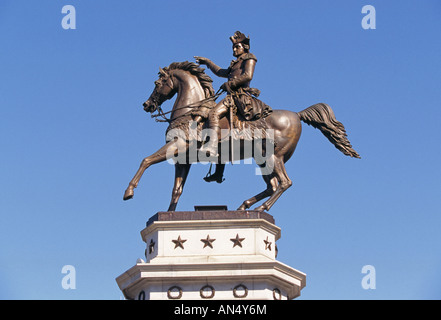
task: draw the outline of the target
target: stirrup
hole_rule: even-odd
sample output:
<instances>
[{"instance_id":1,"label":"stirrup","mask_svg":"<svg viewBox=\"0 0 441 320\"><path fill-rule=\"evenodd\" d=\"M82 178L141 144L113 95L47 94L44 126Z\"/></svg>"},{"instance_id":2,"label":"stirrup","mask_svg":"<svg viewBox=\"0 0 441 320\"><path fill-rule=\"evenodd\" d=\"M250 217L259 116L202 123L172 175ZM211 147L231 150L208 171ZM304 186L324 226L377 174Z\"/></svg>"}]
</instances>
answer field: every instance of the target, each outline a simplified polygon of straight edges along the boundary
<instances>
[{"instance_id":1,"label":"stirrup","mask_svg":"<svg viewBox=\"0 0 441 320\"><path fill-rule=\"evenodd\" d=\"M216 173L211 174L212 168L213 163L211 163L210 166L209 170L205 177L202 179L207 182L211 182L215 181L220 184L221 183L226 180L225 179L224 177L223 179L223 175L219 177Z\"/></svg>"}]
</instances>

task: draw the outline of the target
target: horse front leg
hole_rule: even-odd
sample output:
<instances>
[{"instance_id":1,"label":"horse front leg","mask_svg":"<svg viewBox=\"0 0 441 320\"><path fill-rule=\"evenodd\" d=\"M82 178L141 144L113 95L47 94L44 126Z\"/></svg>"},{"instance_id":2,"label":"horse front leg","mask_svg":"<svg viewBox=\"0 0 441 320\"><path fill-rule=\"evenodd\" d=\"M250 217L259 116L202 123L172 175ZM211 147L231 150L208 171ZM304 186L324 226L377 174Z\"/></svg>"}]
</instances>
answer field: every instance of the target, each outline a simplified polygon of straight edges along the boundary
<instances>
[{"instance_id":1,"label":"horse front leg","mask_svg":"<svg viewBox=\"0 0 441 320\"><path fill-rule=\"evenodd\" d=\"M130 182L129 185L125 191L124 195L123 200L128 200L134 197L134 190L138 185L141 178L146 169L152 165L158 163L162 162L175 155L182 147L182 143L186 144L181 139L177 139L179 140L170 141L156 152L153 154L143 159L138 170L133 178Z\"/></svg>"},{"instance_id":2,"label":"horse front leg","mask_svg":"<svg viewBox=\"0 0 441 320\"><path fill-rule=\"evenodd\" d=\"M182 194L185 183L191 166L191 164L175 164L175 181L173 189L172 194L170 205L168 209L168 211L175 211L177 206L178 201L180 197Z\"/></svg>"}]
</instances>

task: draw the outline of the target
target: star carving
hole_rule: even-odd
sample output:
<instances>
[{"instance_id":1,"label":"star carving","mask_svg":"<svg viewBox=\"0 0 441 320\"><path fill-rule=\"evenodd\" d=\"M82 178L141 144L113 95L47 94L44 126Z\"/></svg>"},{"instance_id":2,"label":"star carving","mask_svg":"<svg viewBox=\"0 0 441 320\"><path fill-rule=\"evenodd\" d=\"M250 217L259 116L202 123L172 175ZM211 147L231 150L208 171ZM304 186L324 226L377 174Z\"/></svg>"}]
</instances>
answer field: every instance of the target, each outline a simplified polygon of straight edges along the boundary
<instances>
[{"instance_id":1,"label":"star carving","mask_svg":"<svg viewBox=\"0 0 441 320\"><path fill-rule=\"evenodd\" d=\"M240 246L242 249L242 243L240 243L246 239L244 238L240 238L238 234L237 234L235 238L233 238L229 239L233 242L233 249L236 246Z\"/></svg>"},{"instance_id":2,"label":"star carving","mask_svg":"<svg viewBox=\"0 0 441 320\"><path fill-rule=\"evenodd\" d=\"M203 243L203 248L209 247L213 249L213 242L217 240L209 237L211 236L208 233L206 237L199 240ZM242 242L246 239L245 237L241 238L237 232L236 237L230 239L233 243L233 248L237 246L243 248ZM180 234L177 239L171 241L175 244L174 249L179 248L184 249L184 244L188 239L182 239ZM156 243L152 238L145 252L151 254L155 252ZM272 251L272 247L273 243L268 236L263 241L265 246L265 250ZM278 253L277 243L274 246L276 257Z\"/></svg>"},{"instance_id":3,"label":"star carving","mask_svg":"<svg viewBox=\"0 0 441 320\"><path fill-rule=\"evenodd\" d=\"M181 239L180 235L179 235L177 240L172 240L172 241L175 245L174 249L177 249L175 248L179 247L183 249L184 249L183 243L184 243L188 240L185 240Z\"/></svg>"},{"instance_id":4,"label":"star carving","mask_svg":"<svg viewBox=\"0 0 441 320\"><path fill-rule=\"evenodd\" d=\"M207 247L207 246L211 248L213 248L212 242L213 242L217 239L210 239L209 235L208 234L206 239L200 239L200 242L201 240L204 244L203 248Z\"/></svg>"},{"instance_id":5,"label":"star carving","mask_svg":"<svg viewBox=\"0 0 441 320\"><path fill-rule=\"evenodd\" d=\"M267 240L263 240L265 244L265 250L267 250L271 251L271 244L273 243L268 240L268 235L266 239Z\"/></svg>"}]
</instances>

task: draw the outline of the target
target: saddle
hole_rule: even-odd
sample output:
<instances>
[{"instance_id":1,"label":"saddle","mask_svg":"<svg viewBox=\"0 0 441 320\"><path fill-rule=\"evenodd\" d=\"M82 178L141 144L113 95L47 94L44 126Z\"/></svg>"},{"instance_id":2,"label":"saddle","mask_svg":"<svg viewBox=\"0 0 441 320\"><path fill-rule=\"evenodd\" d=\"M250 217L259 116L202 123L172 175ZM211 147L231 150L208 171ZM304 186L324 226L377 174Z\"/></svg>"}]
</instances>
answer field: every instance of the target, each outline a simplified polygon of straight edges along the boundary
<instances>
[{"instance_id":1,"label":"saddle","mask_svg":"<svg viewBox=\"0 0 441 320\"><path fill-rule=\"evenodd\" d=\"M229 114L221 119L219 123L223 134L219 139L221 141L231 137L235 140L246 140L251 141L255 139L269 139L273 140L266 130L267 126L265 120L271 113L273 109L255 97L260 93L258 89L250 88L246 88L250 91L242 89L227 95L223 102L228 106L230 110ZM177 136L186 140L196 140L203 143L204 139L201 134L202 130L208 128L207 120L210 112L217 104L214 100L204 100L199 106L195 106L188 114L172 121L167 129L167 141L171 141L173 136ZM194 122L194 118L200 116L203 120L196 124Z\"/></svg>"},{"instance_id":2,"label":"saddle","mask_svg":"<svg viewBox=\"0 0 441 320\"><path fill-rule=\"evenodd\" d=\"M229 95L231 101L226 100L231 108L237 108L241 116L247 121L251 121L256 120L267 117L272 111L271 107L266 104L257 98L260 94L260 90L253 88L239 88L238 90L233 92Z\"/></svg>"}]
</instances>

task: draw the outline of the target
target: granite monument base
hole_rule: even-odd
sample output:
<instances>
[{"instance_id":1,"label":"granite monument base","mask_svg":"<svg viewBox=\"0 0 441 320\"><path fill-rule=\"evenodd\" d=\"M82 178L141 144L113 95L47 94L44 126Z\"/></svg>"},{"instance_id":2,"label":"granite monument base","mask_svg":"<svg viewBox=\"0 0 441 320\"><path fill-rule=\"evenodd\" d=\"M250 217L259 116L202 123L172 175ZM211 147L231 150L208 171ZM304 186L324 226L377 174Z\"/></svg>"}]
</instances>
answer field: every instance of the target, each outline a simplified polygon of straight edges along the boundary
<instances>
[{"instance_id":1,"label":"granite monument base","mask_svg":"<svg viewBox=\"0 0 441 320\"><path fill-rule=\"evenodd\" d=\"M142 240L146 243L145 260L141 259L131 268L121 275L116 280L126 299L145 300L184 300L219 299L223 300L246 299L254 300L258 299L279 300L293 299L299 296L306 283L306 275L299 271L276 260L277 252L276 241L281 237L281 229L275 225L273 217L267 213L255 211L229 211L224 207L195 207L196 211L157 212L147 223L146 228L141 231Z\"/></svg>"}]
</instances>

